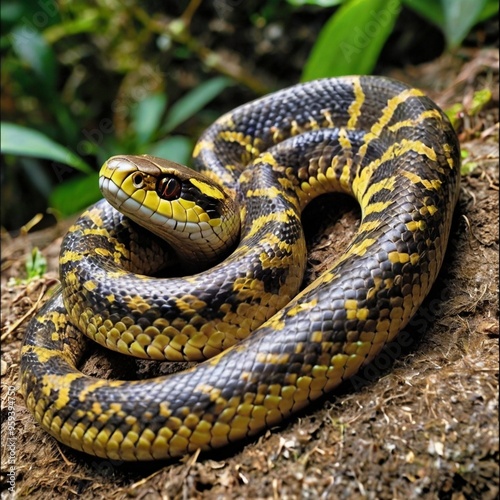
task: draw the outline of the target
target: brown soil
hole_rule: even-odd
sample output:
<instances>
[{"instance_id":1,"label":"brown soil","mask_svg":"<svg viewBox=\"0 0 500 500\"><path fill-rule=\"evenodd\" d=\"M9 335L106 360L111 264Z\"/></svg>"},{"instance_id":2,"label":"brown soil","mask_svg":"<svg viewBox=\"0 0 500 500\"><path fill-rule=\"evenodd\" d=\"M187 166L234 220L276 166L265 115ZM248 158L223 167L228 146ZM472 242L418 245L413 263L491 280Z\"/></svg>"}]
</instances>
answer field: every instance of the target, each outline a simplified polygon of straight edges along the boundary
<instances>
[{"instance_id":1,"label":"brown soil","mask_svg":"<svg viewBox=\"0 0 500 500\"><path fill-rule=\"evenodd\" d=\"M464 177L446 260L435 287L408 328L379 358L344 387L283 424L249 442L215 453L189 457L179 462L127 464L88 457L60 445L35 424L17 391L20 344L28 321L44 300L43 295L56 278L57 253L66 224L41 233L3 240L2 267L2 437L1 498L9 498L9 472L14 466L16 497L43 498L179 498L333 499L338 498L387 498L494 499L499 495L498 356L498 52L491 50L444 57L432 64L411 68L394 76L425 89L445 109L458 102L464 105L459 133L463 150L469 152L463 167L471 167ZM337 197L332 200L318 200L305 216L306 224L314 227L308 232L311 249L307 280L311 280L340 254L355 231L359 214L354 204ZM25 258L33 246L41 247L50 264L46 277L26 285L9 284L9 278L22 276ZM474 91L488 87L493 93L491 102L480 112L471 117L471 102ZM110 356L110 364L120 360L120 356ZM101 356L97 371L103 373Z\"/></svg>"}]
</instances>

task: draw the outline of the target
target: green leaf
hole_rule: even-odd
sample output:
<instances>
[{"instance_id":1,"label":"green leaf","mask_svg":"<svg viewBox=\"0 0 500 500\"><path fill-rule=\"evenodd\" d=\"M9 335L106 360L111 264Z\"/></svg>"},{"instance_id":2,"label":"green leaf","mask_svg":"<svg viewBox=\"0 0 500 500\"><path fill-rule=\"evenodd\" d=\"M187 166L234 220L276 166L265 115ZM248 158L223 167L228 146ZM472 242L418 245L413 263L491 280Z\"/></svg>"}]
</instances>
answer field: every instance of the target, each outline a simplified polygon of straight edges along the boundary
<instances>
[{"instance_id":1,"label":"green leaf","mask_svg":"<svg viewBox=\"0 0 500 500\"><path fill-rule=\"evenodd\" d=\"M464 111L464 107L462 103L456 103L451 106L445 110L445 112L456 131L462 121L462 115Z\"/></svg>"},{"instance_id":2,"label":"green leaf","mask_svg":"<svg viewBox=\"0 0 500 500\"><path fill-rule=\"evenodd\" d=\"M41 34L32 28L25 25L20 25L12 31L11 36L13 49L21 60L34 71L40 81L47 89L54 90L56 81L56 60L52 49L47 43Z\"/></svg>"},{"instance_id":3,"label":"green leaf","mask_svg":"<svg viewBox=\"0 0 500 500\"><path fill-rule=\"evenodd\" d=\"M324 77L358 74L370 74L374 68L384 44L392 30L400 10L400 0L353 0L343 5L338 11L337 10L322 29L305 66L301 79L303 81Z\"/></svg>"},{"instance_id":4,"label":"green leaf","mask_svg":"<svg viewBox=\"0 0 500 500\"><path fill-rule=\"evenodd\" d=\"M442 0L443 7L445 16L444 31L448 46L452 48L458 47L468 33L479 17L487 0Z\"/></svg>"},{"instance_id":5,"label":"green leaf","mask_svg":"<svg viewBox=\"0 0 500 500\"><path fill-rule=\"evenodd\" d=\"M136 135L138 145L142 145L146 144L152 139L160 124L167 102L167 98L165 93L157 93L150 95L143 100L139 102L134 106L132 118L132 125Z\"/></svg>"},{"instance_id":6,"label":"green leaf","mask_svg":"<svg viewBox=\"0 0 500 500\"><path fill-rule=\"evenodd\" d=\"M102 198L98 184L98 180L99 176L97 172L94 172L90 175L68 180L57 186L53 191L49 199L49 205L58 211L64 217L77 213Z\"/></svg>"},{"instance_id":7,"label":"green leaf","mask_svg":"<svg viewBox=\"0 0 500 500\"><path fill-rule=\"evenodd\" d=\"M435 0L402 0L405 5L414 10L440 28L446 39L448 48L455 48L460 45L471 29L478 22L488 18L495 14L499 9L499 5L498 0L441 0L438 2Z\"/></svg>"},{"instance_id":8,"label":"green leaf","mask_svg":"<svg viewBox=\"0 0 500 500\"><path fill-rule=\"evenodd\" d=\"M148 149L148 153L155 156L163 158L185 165L189 162L193 148L193 142L184 136L171 136L151 145Z\"/></svg>"},{"instance_id":9,"label":"green leaf","mask_svg":"<svg viewBox=\"0 0 500 500\"><path fill-rule=\"evenodd\" d=\"M161 129L162 134L168 133L202 109L228 86L232 84L232 80L225 77L216 77L201 84L187 93L172 105L168 113L166 120Z\"/></svg>"},{"instance_id":10,"label":"green leaf","mask_svg":"<svg viewBox=\"0 0 500 500\"><path fill-rule=\"evenodd\" d=\"M470 116L474 116L478 114L486 105L490 103L493 97L490 89L486 88L474 92L472 101L469 112Z\"/></svg>"},{"instance_id":11,"label":"green leaf","mask_svg":"<svg viewBox=\"0 0 500 500\"><path fill-rule=\"evenodd\" d=\"M35 279L42 278L46 272L47 266L47 262L43 254L39 251L38 247L34 247L30 255L28 255L25 262L25 266L27 277L28 282Z\"/></svg>"},{"instance_id":12,"label":"green leaf","mask_svg":"<svg viewBox=\"0 0 500 500\"><path fill-rule=\"evenodd\" d=\"M55 142L41 132L14 124L3 121L0 125L0 150L2 154L11 154L21 156L28 156L52 160L56 162L71 166L85 173L92 173L93 169L83 160L73 152L61 145Z\"/></svg>"}]
</instances>

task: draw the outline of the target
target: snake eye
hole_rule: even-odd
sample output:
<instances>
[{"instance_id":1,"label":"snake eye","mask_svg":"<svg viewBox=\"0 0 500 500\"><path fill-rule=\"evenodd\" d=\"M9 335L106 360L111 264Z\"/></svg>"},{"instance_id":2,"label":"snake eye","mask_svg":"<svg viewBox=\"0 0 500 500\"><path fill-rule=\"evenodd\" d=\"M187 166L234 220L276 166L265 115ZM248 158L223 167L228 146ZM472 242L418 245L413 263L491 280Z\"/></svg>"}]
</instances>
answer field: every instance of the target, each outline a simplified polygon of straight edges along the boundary
<instances>
[{"instance_id":1,"label":"snake eye","mask_svg":"<svg viewBox=\"0 0 500 500\"><path fill-rule=\"evenodd\" d=\"M181 190L181 183L176 177L170 176L166 176L158 179L156 186L156 190L160 198L167 200L172 200L176 199L180 196Z\"/></svg>"},{"instance_id":2,"label":"snake eye","mask_svg":"<svg viewBox=\"0 0 500 500\"><path fill-rule=\"evenodd\" d=\"M132 182L135 188L142 188L144 183L144 176L140 173L138 172L134 174L132 178Z\"/></svg>"}]
</instances>

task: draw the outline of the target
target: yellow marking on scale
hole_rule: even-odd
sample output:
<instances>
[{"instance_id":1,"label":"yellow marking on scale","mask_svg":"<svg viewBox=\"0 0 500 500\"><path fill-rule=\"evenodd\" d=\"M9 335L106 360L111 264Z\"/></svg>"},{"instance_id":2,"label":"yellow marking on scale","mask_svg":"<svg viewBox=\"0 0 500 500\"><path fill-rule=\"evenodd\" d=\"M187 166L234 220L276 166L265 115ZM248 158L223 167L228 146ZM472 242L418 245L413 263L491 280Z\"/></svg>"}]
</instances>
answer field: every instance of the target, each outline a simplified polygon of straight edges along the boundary
<instances>
[{"instance_id":1,"label":"yellow marking on scale","mask_svg":"<svg viewBox=\"0 0 500 500\"><path fill-rule=\"evenodd\" d=\"M357 77L353 79L353 88L355 97L348 109L349 119L347 124L347 128L354 129L356 125L361 112L361 108L364 102L365 98L364 92L360 83L360 79Z\"/></svg>"},{"instance_id":2,"label":"yellow marking on scale","mask_svg":"<svg viewBox=\"0 0 500 500\"><path fill-rule=\"evenodd\" d=\"M376 136L379 136L383 129L389 122L392 118L398 106L406 101L412 97L423 97L425 94L421 90L412 88L410 89L405 89L399 94L389 99L383 111L381 116L377 122L371 127L370 133Z\"/></svg>"},{"instance_id":3,"label":"yellow marking on scale","mask_svg":"<svg viewBox=\"0 0 500 500\"><path fill-rule=\"evenodd\" d=\"M399 157L411 151L415 152L423 156L425 156L432 161L436 161L436 154L434 150L426 145L422 141L414 140L402 139L401 142L395 143L386 149L382 155L382 156L372 161L367 165L366 165L358 176L354 178L352 185L352 189L358 199L364 195L369 185L369 182L373 173L377 170L380 165L395 158Z\"/></svg>"},{"instance_id":4,"label":"yellow marking on scale","mask_svg":"<svg viewBox=\"0 0 500 500\"><path fill-rule=\"evenodd\" d=\"M287 315L288 316L292 317L303 311L307 311L317 305L318 301L316 298L309 302L301 303L300 303L288 310Z\"/></svg>"},{"instance_id":5,"label":"yellow marking on scale","mask_svg":"<svg viewBox=\"0 0 500 500\"><path fill-rule=\"evenodd\" d=\"M290 355L287 353L264 353L260 352L256 354L256 361L260 363L269 364L287 364L290 359Z\"/></svg>"},{"instance_id":6,"label":"yellow marking on scale","mask_svg":"<svg viewBox=\"0 0 500 500\"><path fill-rule=\"evenodd\" d=\"M121 387L127 382L116 380L101 379L89 384L79 393L78 397L79 401L84 402L88 394L93 392L97 389L101 387Z\"/></svg>"},{"instance_id":7,"label":"yellow marking on scale","mask_svg":"<svg viewBox=\"0 0 500 500\"><path fill-rule=\"evenodd\" d=\"M327 126L333 128L335 127L332 115L331 115L330 111L325 109L326 110L321 110L321 113L325 118Z\"/></svg>"},{"instance_id":8,"label":"yellow marking on scale","mask_svg":"<svg viewBox=\"0 0 500 500\"><path fill-rule=\"evenodd\" d=\"M56 351L38 346L24 345L21 350L21 352L23 355L28 352L32 352L36 354L38 361L42 364L46 362L51 358L61 356L61 353Z\"/></svg>"},{"instance_id":9,"label":"yellow marking on scale","mask_svg":"<svg viewBox=\"0 0 500 500\"><path fill-rule=\"evenodd\" d=\"M251 229L247 236L250 237L254 235L264 226L268 223L274 222L285 223L289 221L291 217L295 217L296 215L294 209L289 209L283 212L274 212L270 214L258 217L253 221Z\"/></svg>"},{"instance_id":10,"label":"yellow marking on scale","mask_svg":"<svg viewBox=\"0 0 500 500\"><path fill-rule=\"evenodd\" d=\"M89 281L84 282L82 286L86 289L86 290L91 291L95 290L97 288L97 284L96 282L92 280L87 280Z\"/></svg>"},{"instance_id":11,"label":"yellow marking on scale","mask_svg":"<svg viewBox=\"0 0 500 500\"><path fill-rule=\"evenodd\" d=\"M104 223L101 217L101 211L95 208L93 208L89 210L84 214L94 223L95 226L100 227L104 226Z\"/></svg>"},{"instance_id":12,"label":"yellow marking on scale","mask_svg":"<svg viewBox=\"0 0 500 500\"><path fill-rule=\"evenodd\" d=\"M379 202L369 204L371 205L365 206L362 210L363 214L363 217L373 213L379 213L384 211L395 202L392 200L388 200L384 202Z\"/></svg>"},{"instance_id":13,"label":"yellow marking on scale","mask_svg":"<svg viewBox=\"0 0 500 500\"><path fill-rule=\"evenodd\" d=\"M170 218L172 214L171 205L167 201L163 200L159 197L155 191L148 191L144 200L143 205L153 212L157 212L166 217Z\"/></svg>"},{"instance_id":14,"label":"yellow marking on scale","mask_svg":"<svg viewBox=\"0 0 500 500\"><path fill-rule=\"evenodd\" d=\"M201 193L212 198L218 199L220 200L225 198L224 193L218 188L205 182L195 178L192 178L188 181L201 191Z\"/></svg>"},{"instance_id":15,"label":"yellow marking on scale","mask_svg":"<svg viewBox=\"0 0 500 500\"><path fill-rule=\"evenodd\" d=\"M160 211L162 211L164 206L169 205L172 210L172 218L179 222L187 222L187 216L186 211L183 206L179 202L179 200L175 200L171 202L165 200L161 200L160 205Z\"/></svg>"},{"instance_id":16,"label":"yellow marking on scale","mask_svg":"<svg viewBox=\"0 0 500 500\"><path fill-rule=\"evenodd\" d=\"M405 89L404 91L388 100L387 104L382 112L382 114L377 122L373 125L368 133L364 136L365 143L360 147L359 154L362 159L365 155L368 147L371 141L378 138L389 122L392 118L398 106L407 100L411 97L420 97L425 95L419 89Z\"/></svg>"},{"instance_id":17,"label":"yellow marking on scale","mask_svg":"<svg viewBox=\"0 0 500 500\"><path fill-rule=\"evenodd\" d=\"M415 184L420 182L426 189L433 190L437 190L441 188L442 182L436 179L432 180L424 179L418 175L412 172L402 171L402 175L406 177Z\"/></svg>"},{"instance_id":18,"label":"yellow marking on scale","mask_svg":"<svg viewBox=\"0 0 500 500\"><path fill-rule=\"evenodd\" d=\"M110 237L108 230L104 228L87 228L89 229L84 229L81 231L83 236L92 235L99 236L103 236L107 238L111 238Z\"/></svg>"},{"instance_id":19,"label":"yellow marking on scale","mask_svg":"<svg viewBox=\"0 0 500 500\"><path fill-rule=\"evenodd\" d=\"M426 207L428 211L431 216L438 211L438 208L434 205L426 205Z\"/></svg>"},{"instance_id":20,"label":"yellow marking on scale","mask_svg":"<svg viewBox=\"0 0 500 500\"><path fill-rule=\"evenodd\" d=\"M372 196L377 193L383 189L393 192L397 180L396 176L390 176L392 177L385 178L381 180L370 185L364 194L361 203L367 205ZM366 175L361 172L361 176Z\"/></svg>"},{"instance_id":21,"label":"yellow marking on scale","mask_svg":"<svg viewBox=\"0 0 500 500\"><path fill-rule=\"evenodd\" d=\"M310 127L308 127L312 130L319 130L320 128L320 126L316 120L311 117L310 116L309 121Z\"/></svg>"},{"instance_id":22,"label":"yellow marking on scale","mask_svg":"<svg viewBox=\"0 0 500 500\"><path fill-rule=\"evenodd\" d=\"M276 315L272 317L262 326L264 326L269 327L276 331L281 330L284 328L285 324L281 317L281 315Z\"/></svg>"},{"instance_id":23,"label":"yellow marking on scale","mask_svg":"<svg viewBox=\"0 0 500 500\"><path fill-rule=\"evenodd\" d=\"M421 113L418 117L411 119L407 120L403 120L392 125L388 127L388 130L394 133L402 128L407 127L413 127L426 119L430 119L433 118L437 119L441 119L441 114L435 109L430 109L432 110L427 110Z\"/></svg>"},{"instance_id":24,"label":"yellow marking on scale","mask_svg":"<svg viewBox=\"0 0 500 500\"><path fill-rule=\"evenodd\" d=\"M182 198L179 198L178 201L183 207L183 208L187 210L196 208L196 204L195 202L191 200L187 200Z\"/></svg>"},{"instance_id":25,"label":"yellow marking on scale","mask_svg":"<svg viewBox=\"0 0 500 500\"><path fill-rule=\"evenodd\" d=\"M214 150L214 142L212 141L205 140L201 140L196 143L192 156L194 157L192 158L197 158L201 152L201 151L205 150L212 151Z\"/></svg>"},{"instance_id":26,"label":"yellow marking on scale","mask_svg":"<svg viewBox=\"0 0 500 500\"><path fill-rule=\"evenodd\" d=\"M273 199L283 195L283 191L274 186L267 188L261 188L254 190L248 190L245 197L266 197L270 199Z\"/></svg>"},{"instance_id":27,"label":"yellow marking on scale","mask_svg":"<svg viewBox=\"0 0 500 500\"><path fill-rule=\"evenodd\" d=\"M209 396L211 401L213 402L217 400L220 396L222 392L221 389L213 387L212 385L204 383L200 383L200 384L196 386L194 390L203 394L205 394Z\"/></svg>"},{"instance_id":28,"label":"yellow marking on scale","mask_svg":"<svg viewBox=\"0 0 500 500\"><path fill-rule=\"evenodd\" d=\"M276 160L272 154L268 152L265 152L260 156L259 161L261 163L267 163L273 167L277 167L278 165L277 161Z\"/></svg>"},{"instance_id":29,"label":"yellow marking on scale","mask_svg":"<svg viewBox=\"0 0 500 500\"><path fill-rule=\"evenodd\" d=\"M450 145L448 144L443 144L442 146L447 160L448 166L449 164L450 169L454 169L455 167L454 161L453 160L451 156L452 151Z\"/></svg>"},{"instance_id":30,"label":"yellow marking on scale","mask_svg":"<svg viewBox=\"0 0 500 500\"><path fill-rule=\"evenodd\" d=\"M301 127L298 124L296 120L292 120L291 123L291 127L290 134L291 136L295 136L301 133L302 131Z\"/></svg>"},{"instance_id":31,"label":"yellow marking on scale","mask_svg":"<svg viewBox=\"0 0 500 500\"><path fill-rule=\"evenodd\" d=\"M127 170L116 170L109 166L110 160L107 160L101 168L98 176L108 179L112 182L119 187L128 174ZM123 162L129 165L129 162L123 158L113 158L113 163Z\"/></svg>"},{"instance_id":32,"label":"yellow marking on scale","mask_svg":"<svg viewBox=\"0 0 500 500\"><path fill-rule=\"evenodd\" d=\"M138 189L136 188L135 192L132 193L131 197L136 201L141 204L143 203L146 196L146 191L143 189Z\"/></svg>"},{"instance_id":33,"label":"yellow marking on scale","mask_svg":"<svg viewBox=\"0 0 500 500\"><path fill-rule=\"evenodd\" d=\"M74 381L86 377L80 373L72 373L64 375L57 375L49 374L43 375L42 379L43 393L46 397L50 397L52 390L57 389L58 391L58 396L54 403L55 408L59 410L65 407L71 399L69 395L71 387L71 383Z\"/></svg>"},{"instance_id":34,"label":"yellow marking on scale","mask_svg":"<svg viewBox=\"0 0 500 500\"><path fill-rule=\"evenodd\" d=\"M362 222L359 227L358 231L361 232L367 232L375 230L380 228L381 224L381 221L377 220L373 220L375 221Z\"/></svg>"},{"instance_id":35,"label":"yellow marking on scale","mask_svg":"<svg viewBox=\"0 0 500 500\"><path fill-rule=\"evenodd\" d=\"M365 255L367 251L377 240L374 238L365 238L365 239L357 243L350 247L346 253L337 261L342 262L349 259L352 255L361 256Z\"/></svg>"},{"instance_id":36,"label":"yellow marking on scale","mask_svg":"<svg viewBox=\"0 0 500 500\"><path fill-rule=\"evenodd\" d=\"M65 264L69 262L74 262L79 261L84 258L82 253L66 250L61 256L59 262L61 264Z\"/></svg>"},{"instance_id":37,"label":"yellow marking on scale","mask_svg":"<svg viewBox=\"0 0 500 500\"><path fill-rule=\"evenodd\" d=\"M133 180L133 176L127 176L119 186L121 190L125 192L127 195L132 196L133 194L136 190L137 189L134 184Z\"/></svg>"},{"instance_id":38,"label":"yellow marking on scale","mask_svg":"<svg viewBox=\"0 0 500 500\"><path fill-rule=\"evenodd\" d=\"M219 135L220 139L229 142L236 143L245 148L246 151L250 153L254 158L260 154L260 150L254 146L253 142L253 138L249 135L245 135L241 132L229 131L222 131Z\"/></svg>"},{"instance_id":39,"label":"yellow marking on scale","mask_svg":"<svg viewBox=\"0 0 500 500\"><path fill-rule=\"evenodd\" d=\"M345 154L345 164L343 167L339 182L344 192L351 192L351 183L350 183L352 164L352 145L346 133L345 129L341 129L338 138L339 142L343 149Z\"/></svg>"}]
</instances>

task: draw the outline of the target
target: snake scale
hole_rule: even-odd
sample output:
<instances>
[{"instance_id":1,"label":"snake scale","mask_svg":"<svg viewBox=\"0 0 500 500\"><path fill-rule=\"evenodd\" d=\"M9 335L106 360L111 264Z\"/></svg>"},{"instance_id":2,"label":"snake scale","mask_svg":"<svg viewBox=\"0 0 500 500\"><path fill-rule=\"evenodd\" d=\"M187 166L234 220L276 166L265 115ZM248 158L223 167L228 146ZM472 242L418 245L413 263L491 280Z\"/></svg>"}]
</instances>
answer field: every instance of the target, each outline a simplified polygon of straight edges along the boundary
<instances>
[{"instance_id":1,"label":"snake scale","mask_svg":"<svg viewBox=\"0 0 500 500\"><path fill-rule=\"evenodd\" d=\"M22 349L21 390L29 410L44 429L65 445L97 456L130 461L167 458L222 447L273 426L354 375L399 333L421 304L435 280L443 260L459 188L459 143L446 115L420 91L388 78L366 76L325 79L299 84L248 103L222 116L201 135L192 157L196 172L151 156L115 156L101 168L100 187L107 198L88 209L70 229L62 244L60 263L62 293L56 293L29 324ZM334 266L300 292L307 257L300 217L305 206L316 196L334 191L350 194L360 203L362 214L358 233ZM145 358L205 361L186 371L149 380L127 381L98 379L83 374L76 368L85 345L83 333L111 349ZM186 276L156 277L172 248L189 270ZM142 218L156 236L136 224ZM168 251L159 236L171 242Z\"/></svg>"}]
</instances>

